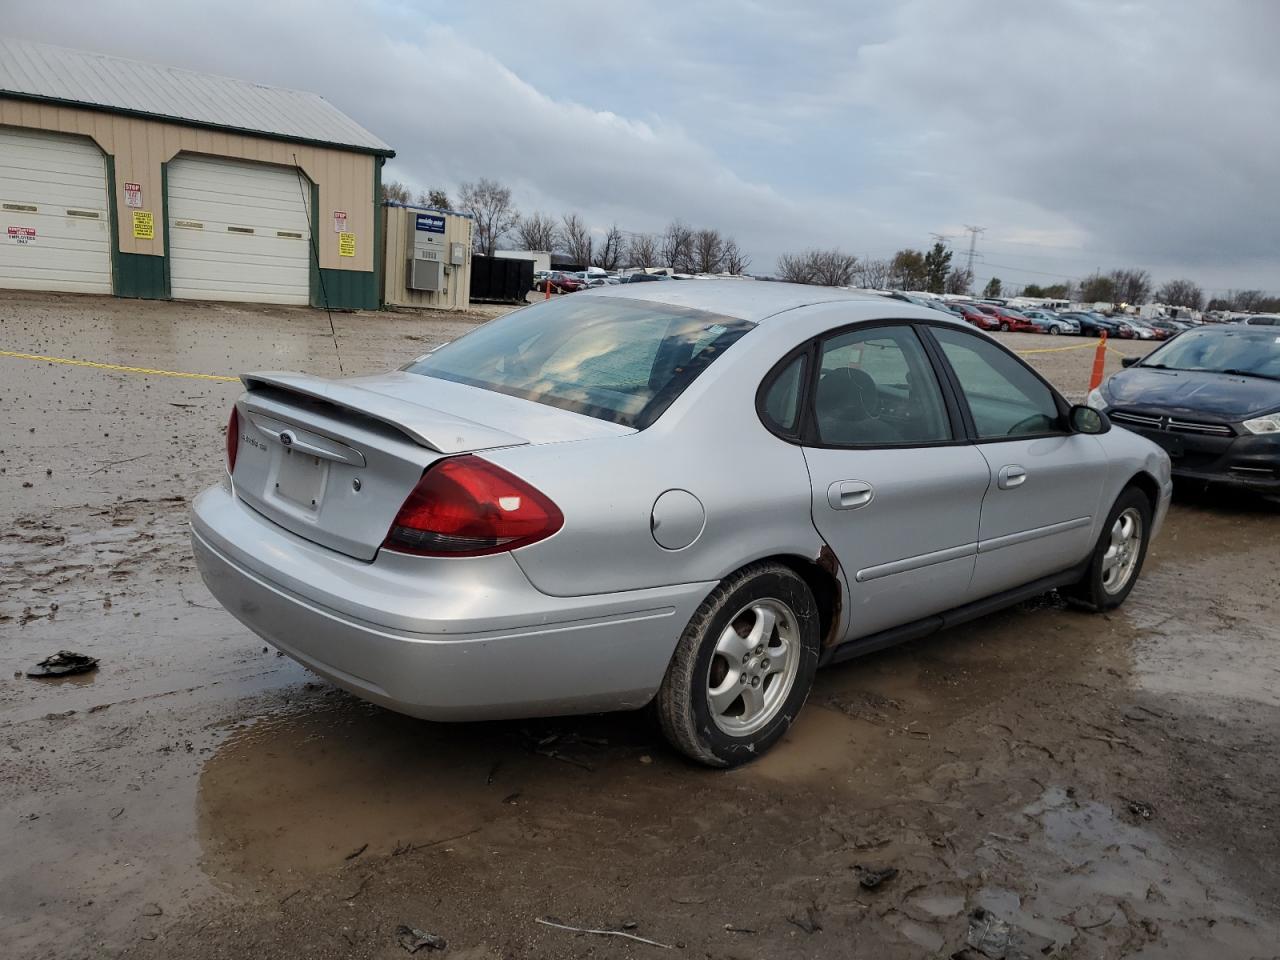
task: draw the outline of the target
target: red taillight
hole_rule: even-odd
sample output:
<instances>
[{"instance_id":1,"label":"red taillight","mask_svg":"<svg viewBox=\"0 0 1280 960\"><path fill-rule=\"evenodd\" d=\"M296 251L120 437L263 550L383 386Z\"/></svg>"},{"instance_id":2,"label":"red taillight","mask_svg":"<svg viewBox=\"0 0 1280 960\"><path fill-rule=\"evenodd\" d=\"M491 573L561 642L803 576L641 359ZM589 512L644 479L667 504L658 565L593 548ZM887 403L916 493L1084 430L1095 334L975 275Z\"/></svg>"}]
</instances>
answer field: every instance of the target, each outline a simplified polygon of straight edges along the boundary
<instances>
[{"instance_id":1,"label":"red taillight","mask_svg":"<svg viewBox=\"0 0 1280 960\"><path fill-rule=\"evenodd\" d=\"M229 474L234 472L238 449L239 431L238 409L233 405L229 419L225 438L227 466Z\"/></svg>"},{"instance_id":2,"label":"red taillight","mask_svg":"<svg viewBox=\"0 0 1280 960\"><path fill-rule=\"evenodd\" d=\"M476 456L466 455L440 461L427 469L394 520L382 546L398 551L428 556L466 557L501 553L537 542L557 532L563 526L563 516L554 503L528 483L495 465Z\"/></svg>"}]
</instances>

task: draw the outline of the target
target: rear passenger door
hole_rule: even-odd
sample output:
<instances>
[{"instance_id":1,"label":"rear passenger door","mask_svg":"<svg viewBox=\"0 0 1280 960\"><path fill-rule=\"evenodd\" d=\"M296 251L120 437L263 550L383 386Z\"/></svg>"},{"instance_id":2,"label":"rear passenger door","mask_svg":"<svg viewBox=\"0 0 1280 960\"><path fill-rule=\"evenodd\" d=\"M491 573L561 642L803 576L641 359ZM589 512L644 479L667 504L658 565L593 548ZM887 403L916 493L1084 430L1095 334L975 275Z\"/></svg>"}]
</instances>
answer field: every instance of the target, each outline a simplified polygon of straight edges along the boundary
<instances>
[{"instance_id":1,"label":"rear passenger door","mask_svg":"<svg viewBox=\"0 0 1280 960\"><path fill-rule=\"evenodd\" d=\"M919 333L908 323L857 326L827 335L810 346L806 362L817 375L805 377L810 391L799 437L811 477L813 522L840 561L850 592L849 631L841 640L864 636L955 607L970 598L981 502L990 478L986 460L964 436L957 405L944 391ZM765 393L764 412L787 407ZM774 383L783 384L795 376L789 366L779 372Z\"/></svg>"},{"instance_id":2,"label":"rear passenger door","mask_svg":"<svg viewBox=\"0 0 1280 960\"><path fill-rule=\"evenodd\" d=\"M931 325L928 330L945 359L976 447L990 467L991 482L982 503L973 591L975 600L1065 570L1086 557L1090 549L1092 521L1098 509L1107 467L1103 448L1095 437L1069 431L1066 405L1034 371L991 339L957 326Z\"/></svg>"}]
</instances>

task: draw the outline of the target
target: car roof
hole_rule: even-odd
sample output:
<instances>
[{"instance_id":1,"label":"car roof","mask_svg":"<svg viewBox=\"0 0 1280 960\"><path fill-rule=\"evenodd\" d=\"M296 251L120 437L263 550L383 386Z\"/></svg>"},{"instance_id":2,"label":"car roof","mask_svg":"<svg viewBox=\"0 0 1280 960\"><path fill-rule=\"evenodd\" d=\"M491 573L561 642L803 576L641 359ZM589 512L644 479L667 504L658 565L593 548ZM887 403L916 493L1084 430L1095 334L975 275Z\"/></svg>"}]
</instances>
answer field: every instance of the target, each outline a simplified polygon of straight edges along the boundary
<instances>
[{"instance_id":1,"label":"car roof","mask_svg":"<svg viewBox=\"0 0 1280 960\"><path fill-rule=\"evenodd\" d=\"M846 302L851 307L851 319L884 319L889 317L942 319L962 325L960 318L940 311L865 291L802 284L735 279L731 280L691 280L673 283L608 286L577 294L573 297L619 297L699 310L758 323L784 312L811 305Z\"/></svg>"}]
</instances>

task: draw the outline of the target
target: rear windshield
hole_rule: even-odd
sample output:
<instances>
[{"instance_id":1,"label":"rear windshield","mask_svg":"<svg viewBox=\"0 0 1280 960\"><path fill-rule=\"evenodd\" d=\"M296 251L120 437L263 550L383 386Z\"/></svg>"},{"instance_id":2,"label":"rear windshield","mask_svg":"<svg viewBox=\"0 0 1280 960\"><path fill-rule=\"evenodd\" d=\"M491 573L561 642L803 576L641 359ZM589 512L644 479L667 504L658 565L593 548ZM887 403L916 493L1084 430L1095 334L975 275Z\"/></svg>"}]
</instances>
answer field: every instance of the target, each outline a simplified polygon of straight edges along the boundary
<instances>
[{"instance_id":1,"label":"rear windshield","mask_svg":"<svg viewBox=\"0 0 1280 960\"><path fill-rule=\"evenodd\" d=\"M645 301L577 294L523 308L476 329L405 368L410 372L478 387L640 429L647 427L722 353L755 325L747 321Z\"/></svg>"}]
</instances>

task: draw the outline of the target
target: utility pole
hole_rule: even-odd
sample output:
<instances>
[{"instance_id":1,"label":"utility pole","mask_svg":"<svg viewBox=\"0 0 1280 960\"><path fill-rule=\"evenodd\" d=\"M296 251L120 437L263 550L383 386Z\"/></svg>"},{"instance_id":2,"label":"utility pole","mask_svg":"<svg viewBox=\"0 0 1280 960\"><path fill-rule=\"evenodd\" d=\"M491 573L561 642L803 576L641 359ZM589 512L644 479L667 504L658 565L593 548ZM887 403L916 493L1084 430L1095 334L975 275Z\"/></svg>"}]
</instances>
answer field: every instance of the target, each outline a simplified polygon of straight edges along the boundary
<instances>
[{"instance_id":1,"label":"utility pole","mask_svg":"<svg viewBox=\"0 0 1280 960\"><path fill-rule=\"evenodd\" d=\"M985 232L985 227L969 225L965 225L965 229L970 235L970 240L966 270L972 282L973 270L977 236L981 233Z\"/></svg>"}]
</instances>

